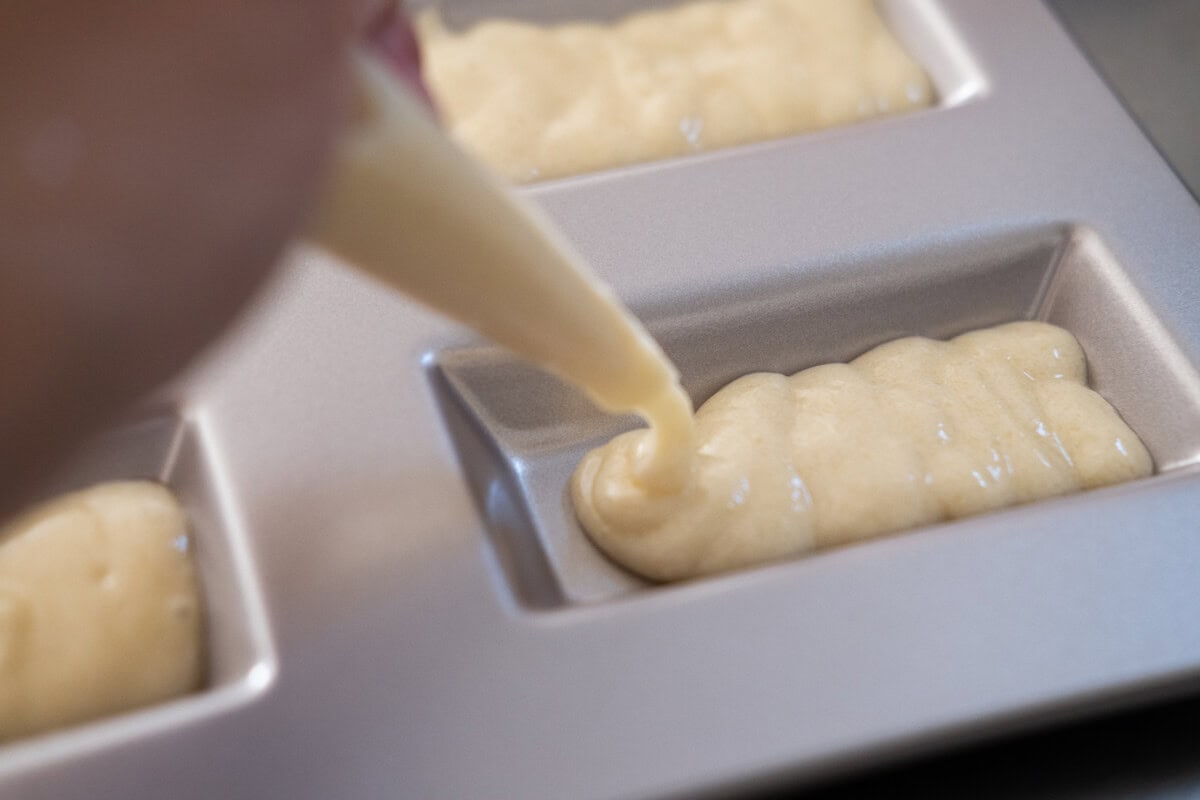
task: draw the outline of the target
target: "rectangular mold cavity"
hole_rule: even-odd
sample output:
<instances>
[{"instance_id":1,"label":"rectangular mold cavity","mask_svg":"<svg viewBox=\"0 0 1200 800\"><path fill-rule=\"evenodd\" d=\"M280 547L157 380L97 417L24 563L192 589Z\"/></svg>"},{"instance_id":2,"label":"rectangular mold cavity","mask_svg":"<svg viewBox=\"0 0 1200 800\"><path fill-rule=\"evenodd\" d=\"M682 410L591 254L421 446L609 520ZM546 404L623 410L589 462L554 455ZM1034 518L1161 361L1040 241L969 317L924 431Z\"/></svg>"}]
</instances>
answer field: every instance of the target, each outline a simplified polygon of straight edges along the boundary
<instances>
[{"instance_id":1,"label":"rectangular mold cavity","mask_svg":"<svg viewBox=\"0 0 1200 800\"><path fill-rule=\"evenodd\" d=\"M1079 339L1089 359L1090 384L1110 401L1147 444L1160 475L1200 462L1200 375L1181 352L1094 232L1082 227L1060 226L997 234L983 234L957 242L920 245L858 263L797 270L787 284L762 287L712 303L682 303L684 307L647 314L649 328L681 370L685 387L698 405L731 380L753 371L793 372L822 363L846 361L879 344L909 334L944 339L969 330L1019 319L1039 319L1063 326ZM443 351L430 360L430 373L441 409L504 577L519 603L536 608L606 601L650 586L610 561L595 548L576 522L566 487L574 467L587 450L640 423L636 418L606 416L574 388L491 345ZM946 524L970 524L970 518ZM1066 503L1058 513L1072 513Z\"/></svg>"},{"instance_id":2,"label":"rectangular mold cavity","mask_svg":"<svg viewBox=\"0 0 1200 800\"><path fill-rule=\"evenodd\" d=\"M60 761L186 725L244 704L267 687L276 671L260 596L252 576L245 547L230 526L197 426L167 413L120 426L93 439L42 488L41 500L106 481L123 480L150 480L166 484L180 500L188 518L192 551L200 578L206 612L205 631L208 662L204 686L195 693L152 706L23 739L0 744L0 778L33 768L48 767Z\"/></svg>"},{"instance_id":3,"label":"rectangular mold cavity","mask_svg":"<svg viewBox=\"0 0 1200 800\"><path fill-rule=\"evenodd\" d=\"M935 90L935 109L956 106L983 95L987 89L983 73L942 8L942 0L874 0L882 18L908 54L925 70ZM462 30L480 21L498 17L510 18L540 24L554 24L583 20L610 23L639 10L684 5L690 0L562 0L551 4L541 0L413 0L407 4L413 12L436 7L449 29ZM709 151L700 155L733 151L772 141L763 141Z\"/></svg>"}]
</instances>

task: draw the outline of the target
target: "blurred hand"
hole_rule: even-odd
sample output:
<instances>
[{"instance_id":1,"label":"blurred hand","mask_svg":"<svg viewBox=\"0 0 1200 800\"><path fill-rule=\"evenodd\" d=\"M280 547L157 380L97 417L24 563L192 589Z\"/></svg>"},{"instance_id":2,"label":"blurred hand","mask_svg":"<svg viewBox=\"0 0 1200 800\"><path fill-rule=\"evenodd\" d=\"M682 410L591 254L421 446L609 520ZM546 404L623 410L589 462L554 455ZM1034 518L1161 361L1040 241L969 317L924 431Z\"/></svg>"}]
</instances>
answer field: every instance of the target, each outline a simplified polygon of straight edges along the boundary
<instances>
[{"instance_id":1,"label":"blurred hand","mask_svg":"<svg viewBox=\"0 0 1200 800\"><path fill-rule=\"evenodd\" d=\"M177 371L230 321L302 226L315 201L347 97L347 48L359 37L371 38L412 79L416 52L401 52L411 35L391 4L346 0L104 0L8 0L0 5L0 333L0 509L3 515L70 447L128 403Z\"/></svg>"}]
</instances>

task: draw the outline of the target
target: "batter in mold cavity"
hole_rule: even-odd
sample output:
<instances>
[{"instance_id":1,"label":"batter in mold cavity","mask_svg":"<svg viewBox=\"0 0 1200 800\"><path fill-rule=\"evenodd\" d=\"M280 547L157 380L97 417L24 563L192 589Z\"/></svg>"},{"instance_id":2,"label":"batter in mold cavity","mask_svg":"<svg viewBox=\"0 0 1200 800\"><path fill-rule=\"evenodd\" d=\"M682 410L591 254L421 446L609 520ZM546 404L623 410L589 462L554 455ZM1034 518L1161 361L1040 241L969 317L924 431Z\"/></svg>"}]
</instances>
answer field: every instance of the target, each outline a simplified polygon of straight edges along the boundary
<instances>
[{"instance_id":1,"label":"batter in mold cavity","mask_svg":"<svg viewBox=\"0 0 1200 800\"><path fill-rule=\"evenodd\" d=\"M544 26L503 19L484 20L463 33L449 32L432 9L417 19L427 80L450 132L471 152L514 182L539 180L781 137L931 105L934 94L927 76L892 36L871 0L710 0L639 12L612 24L580 23Z\"/></svg>"},{"instance_id":2,"label":"batter in mold cavity","mask_svg":"<svg viewBox=\"0 0 1200 800\"><path fill-rule=\"evenodd\" d=\"M716 394L695 414L670 362L638 322L538 216L443 138L412 99L394 91L368 60L359 62L361 115L339 150L338 169L313 235L318 241L375 275L580 386L605 410L641 413L651 427L622 435L585 457L570 486L576 512L586 532L605 553L633 571L656 580L677 580L784 558L867 537L1147 475L1153 469L1147 450L1106 401L1087 387L1084 353L1070 333L1045 323L1023 322L967 334L945 343L915 337L885 344L849 363L818 366L793 376L759 374L743 377ZM396 223L420 218L420 226Z\"/></svg>"},{"instance_id":3,"label":"batter in mold cavity","mask_svg":"<svg viewBox=\"0 0 1200 800\"><path fill-rule=\"evenodd\" d=\"M183 510L169 490L155 482L131 481L101 484L54 499L27 512L0 531L0 740L33 734L166 700L198 689L204 676L203 611Z\"/></svg>"},{"instance_id":4,"label":"batter in mold cavity","mask_svg":"<svg viewBox=\"0 0 1200 800\"><path fill-rule=\"evenodd\" d=\"M579 519L596 544L618 562L649 579L669 581L733 569L910 528L1150 475L1153 463L1141 441L1101 396L1087 387L1085 355L1074 337L1063 329L1041 322L1019 322L965 334L947 342L915 337L884 344L846 364L825 364L788 376L766 373L749 374L724 387L698 410L692 471L683 491L666 491L637 477L631 466L648 441L646 430L628 432L586 455L573 477L572 496Z\"/></svg>"}]
</instances>

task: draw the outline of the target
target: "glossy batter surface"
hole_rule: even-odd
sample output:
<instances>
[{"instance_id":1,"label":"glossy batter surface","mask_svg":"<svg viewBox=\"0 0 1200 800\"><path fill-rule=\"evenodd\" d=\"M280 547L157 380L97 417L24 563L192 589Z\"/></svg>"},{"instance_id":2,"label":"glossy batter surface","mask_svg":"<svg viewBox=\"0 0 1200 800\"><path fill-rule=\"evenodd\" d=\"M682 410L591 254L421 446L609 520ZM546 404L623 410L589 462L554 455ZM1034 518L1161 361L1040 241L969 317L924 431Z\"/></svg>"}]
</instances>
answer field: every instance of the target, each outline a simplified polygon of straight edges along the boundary
<instances>
[{"instance_id":1,"label":"glossy batter surface","mask_svg":"<svg viewBox=\"0 0 1200 800\"><path fill-rule=\"evenodd\" d=\"M1153 465L1143 445L1108 404L1087 387L1084 354L1070 333L1044 323L1022 322L939 342L916 338L885 344L850 363L819 366L790 377L760 374L739 379L709 400L693 419L673 368L646 331L537 216L461 155L370 60L359 60L361 114L339 149L333 182L313 232L315 239L380 278L585 389L604 409L638 411L652 426L617 438L588 455L576 470L571 491L578 517L593 540L616 561L651 579L673 580L732 569L888 532L1148 475Z\"/></svg>"},{"instance_id":2,"label":"glossy batter surface","mask_svg":"<svg viewBox=\"0 0 1200 800\"><path fill-rule=\"evenodd\" d=\"M203 612L195 572L187 548L187 525L182 509L167 488L146 481L103 484L63 496L32 510L0 531L0 740L27 735L147 705L198 689L203 676Z\"/></svg>"},{"instance_id":3,"label":"glossy batter surface","mask_svg":"<svg viewBox=\"0 0 1200 800\"><path fill-rule=\"evenodd\" d=\"M539 180L780 137L929 105L934 93L924 72L900 47L869 0L712 0L634 14L614 24L577 23L547 27L501 19L482 22L460 34L447 30L433 11L424 13L418 21L426 77L450 131L469 150L513 181Z\"/></svg>"},{"instance_id":4,"label":"glossy batter surface","mask_svg":"<svg viewBox=\"0 0 1200 800\"><path fill-rule=\"evenodd\" d=\"M790 376L761 373L738 378L707 401L696 413L696 446L692 477L684 491L666 492L637 478L630 469L636 451L647 446L647 431L629 431L590 453L579 465L571 487L577 515L592 539L615 561L649 578L666 581L719 572L927 524L1150 475L1154 466L1141 441L1104 399L1086 386L1086 358L1075 339L1062 329L1040 322L1020 322L965 334L947 342L912 337L882 345L847 364L824 364Z\"/></svg>"}]
</instances>

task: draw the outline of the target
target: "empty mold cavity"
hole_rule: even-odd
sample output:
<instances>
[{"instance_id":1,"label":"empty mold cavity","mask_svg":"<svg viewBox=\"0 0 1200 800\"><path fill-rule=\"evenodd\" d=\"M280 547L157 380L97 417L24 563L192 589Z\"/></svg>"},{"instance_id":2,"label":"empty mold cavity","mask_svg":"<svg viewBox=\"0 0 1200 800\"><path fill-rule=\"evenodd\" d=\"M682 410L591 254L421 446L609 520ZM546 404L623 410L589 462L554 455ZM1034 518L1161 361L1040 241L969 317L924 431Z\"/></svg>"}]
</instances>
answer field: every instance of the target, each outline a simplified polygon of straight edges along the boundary
<instances>
[{"instance_id":1,"label":"empty mold cavity","mask_svg":"<svg viewBox=\"0 0 1200 800\"><path fill-rule=\"evenodd\" d=\"M164 483L178 497L188 517L191 552L197 568L205 605L205 646L207 657L205 684L197 692L151 706L0 745L0 779L27 768L48 765L89 752L180 727L243 705L268 686L275 669L261 601L254 583L246 549L229 520L196 426L165 414L122 426L93 440L43 488L41 500L110 480L149 480Z\"/></svg>"},{"instance_id":2,"label":"empty mold cavity","mask_svg":"<svg viewBox=\"0 0 1200 800\"><path fill-rule=\"evenodd\" d=\"M944 0L874 0L880 15L908 54L924 69L934 87L934 107L957 106L982 95L987 89L984 75L943 8ZM555 3L544 0L415 0L407 5L414 12L436 7L447 27L461 31L480 21L497 18L506 18L547 25L583 20L599 22L614 22L627 15L646 9L671 7L686 4L689 0L561 0ZM739 150L741 145L706 152L725 152Z\"/></svg>"},{"instance_id":3,"label":"empty mold cavity","mask_svg":"<svg viewBox=\"0 0 1200 800\"><path fill-rule=\"evenodd\" d=\"M762 286L708 305L702 301L645 315L649 328L681 370L685 386L697 405L731 380L755 370L790 373L825 362L846 361L883 342L912 334L944 339L969 330L1021 319L1040 319L1065 327L1079 339L1089 359L1090 385L1107 398L1147 444L1160 476L1200 461L1200 378L1095 234L1079 227L1057 227L920 246L857 263L797 269L787 285ZM437 397L504 578L519 601L534 608L603 601L645 588L648 584L610 561L593 546L574 518L567 487L572 470L587 450L640 423L636 418L607 416L570 386L493 346L477 346L441 352L428 362ZM1078 507L1049 500L1038 504L1053 512L1025 522L1055 528L1055 514L1071 514ZM972 517L946 525L971 525Z\"/></svg>"}]
</instances>

